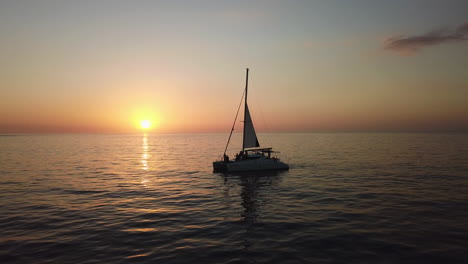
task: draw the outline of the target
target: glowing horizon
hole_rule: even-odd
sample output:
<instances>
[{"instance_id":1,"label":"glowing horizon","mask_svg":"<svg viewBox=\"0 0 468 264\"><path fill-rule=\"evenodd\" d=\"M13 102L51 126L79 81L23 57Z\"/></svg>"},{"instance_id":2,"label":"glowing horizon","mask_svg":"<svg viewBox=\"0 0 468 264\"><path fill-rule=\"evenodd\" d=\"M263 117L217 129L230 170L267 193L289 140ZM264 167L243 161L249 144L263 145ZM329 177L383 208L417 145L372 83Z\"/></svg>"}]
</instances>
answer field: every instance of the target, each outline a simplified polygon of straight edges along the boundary
<instances>
[{"instance_id":1,"label":"glowing horizon","mask_svg":"<svg viewBox=\"0 0 468 264\"><path fill-rule=\"evenodd\" d=\"M457 1L442 1L427 5L421 0L407 1L360 3L344 3L339 1L286 3L282 1L221 3L202 1L196 4L176 1L166 2L114 2L111 6L106 1L87 5L77 2L30 2L4 1L0 3L0 33L7 37L0 44L0 133L42 133L55 132L92 133L138 133L142 131L141 120L147 120L152 124L144 131L156 133L229 132L244 87L245 67L250 68L249 103L256 129L260 132L337 132L341 131L468 132L468 100L465 94L468 87L466 75L468 24L464 10L468 10L468 4ZM426 16L416 17L412 14L421 12Z\"/></svg>"}]
</instances>

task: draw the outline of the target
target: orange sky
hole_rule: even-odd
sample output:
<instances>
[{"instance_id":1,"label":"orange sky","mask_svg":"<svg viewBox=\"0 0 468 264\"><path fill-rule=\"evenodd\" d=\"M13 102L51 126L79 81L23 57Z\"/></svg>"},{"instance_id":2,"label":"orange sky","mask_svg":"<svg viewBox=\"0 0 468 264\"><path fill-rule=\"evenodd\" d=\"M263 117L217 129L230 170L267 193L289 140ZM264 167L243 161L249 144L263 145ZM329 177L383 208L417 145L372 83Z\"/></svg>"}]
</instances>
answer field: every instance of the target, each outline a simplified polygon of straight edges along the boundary
<instances>
[{"instance_id":1,"label":"orange sky","mask_svg":"<svg viewBox=\"0 0 468 264\"><path fill-rule=\"evenodd\" d=\"M442 1L429 5L421 5L421 1L374 2L366 5L345 3L339 1L286 3L282 1L262 1L227 3L202 1L197 4L175 1L169 3L134 1L104 1L87 5L77 2L1 1L0 6L0 34L5 36L0 44L0 133L73 132L141 132L140 120L150 120L153 124L149 132L168 133L207 132L229 132L244 87L246 66L251 68L249 102L256 130L269 132L280 131L468 131L468 80L466 73L468 63L468 42L464 40L467 4L459 1ZM418 11L426 15L416 17L412 15ZM460 40L452 41L455 36L461 36Z\"/></svg>"}]
</instances>

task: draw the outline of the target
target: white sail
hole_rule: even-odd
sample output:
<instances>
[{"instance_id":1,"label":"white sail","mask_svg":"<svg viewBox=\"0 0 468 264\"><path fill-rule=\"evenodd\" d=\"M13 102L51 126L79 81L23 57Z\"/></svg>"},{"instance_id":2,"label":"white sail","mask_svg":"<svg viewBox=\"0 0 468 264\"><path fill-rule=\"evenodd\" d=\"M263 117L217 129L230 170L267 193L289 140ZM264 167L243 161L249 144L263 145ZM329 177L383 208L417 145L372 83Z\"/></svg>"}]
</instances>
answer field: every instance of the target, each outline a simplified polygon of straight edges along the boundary
<instances>
[{"instance_id":1,"label":"white sail","mask_svg":"<svg viewBox=\"0 0 468 264\"><path fill-rule=\"evenodd\" d=\"M260 147L256 134L250 114L249 109L247 104L245 105L244 122L244 128L243 149L248 148L255 147Z\"/></svg>"}]
</instances>

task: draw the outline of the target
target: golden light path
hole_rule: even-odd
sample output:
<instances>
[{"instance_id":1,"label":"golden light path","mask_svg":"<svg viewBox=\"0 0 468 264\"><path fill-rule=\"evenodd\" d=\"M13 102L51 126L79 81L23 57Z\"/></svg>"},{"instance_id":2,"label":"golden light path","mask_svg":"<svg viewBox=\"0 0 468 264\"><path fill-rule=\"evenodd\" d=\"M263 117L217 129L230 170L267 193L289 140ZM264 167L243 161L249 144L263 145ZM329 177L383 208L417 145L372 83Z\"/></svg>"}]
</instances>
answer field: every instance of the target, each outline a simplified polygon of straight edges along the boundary
<instances>
[{"instance_id":1,"label":"golden light path","mask_svg":"<svg viewBox=\"0 0 468 264\"><path fill-rule=\"evenodd\" d=\"M142 175L141 180L141 184L144 184L142 185L147 186L147 184L149 181L147 173L149 170L148 161L149 155L148 151L149 147L148 142L148 138L147 134L144 134L143 136L142 149L142 159L141 157L142 168L145 173Z\"/></svg>"}]
</instances>

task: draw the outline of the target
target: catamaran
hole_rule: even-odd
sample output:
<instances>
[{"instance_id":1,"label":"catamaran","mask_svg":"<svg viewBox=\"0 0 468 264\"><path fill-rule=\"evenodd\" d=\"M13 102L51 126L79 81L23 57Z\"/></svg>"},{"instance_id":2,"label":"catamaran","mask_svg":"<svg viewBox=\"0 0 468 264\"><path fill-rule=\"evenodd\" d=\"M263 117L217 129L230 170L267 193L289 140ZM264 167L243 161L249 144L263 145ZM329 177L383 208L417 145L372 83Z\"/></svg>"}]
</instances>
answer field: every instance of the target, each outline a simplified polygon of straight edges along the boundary
<instances>
[{"instance_id":1,"label":"catamaran","mask_svg":"<svg viewBox=\"0 0 468 264\"><path fill-rule=\"evenodd\" d=\"M226 153L235 125L241 105L240 104L226 145L222 159L213 162L213 168L214 172L232 172L251 171L274 170L288 170L289 166L283 162L274 154L278 152L273 151L271 147L260 147L258 139L254 127L247 102L249 69L247 67L246 72L246 83L243 98L240 100L244 99L244 117L243 140L243 144L242 149L239 153L235 155L235 159L230 160Z\"/></svg>"}]
</instances>

